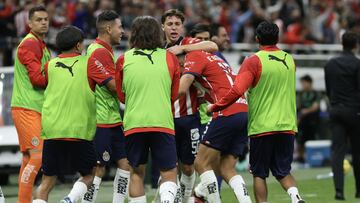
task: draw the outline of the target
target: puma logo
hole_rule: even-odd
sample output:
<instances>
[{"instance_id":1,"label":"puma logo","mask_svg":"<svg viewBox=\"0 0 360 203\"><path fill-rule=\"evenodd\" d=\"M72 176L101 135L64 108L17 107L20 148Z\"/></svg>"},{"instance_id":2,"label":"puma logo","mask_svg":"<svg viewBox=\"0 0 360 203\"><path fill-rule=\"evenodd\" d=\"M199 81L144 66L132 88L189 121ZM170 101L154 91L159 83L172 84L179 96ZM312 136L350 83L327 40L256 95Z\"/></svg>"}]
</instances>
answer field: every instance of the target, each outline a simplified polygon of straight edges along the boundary
<instances>
[{"instance_id":1,"label":"puma logo","mask_svg":"<svg viewBox=\"0 0 360 203\"><path fill-rule=\"evenodd\" d=\"M154 64L151 56L156 50L157 49L153 50L150 54L147 54L139 50L135 50L133 54L134 55L148 56L146 57L152 62L150 63Z\"/></svg>"},{"instance_id":2,"label":"puma logo","mask_svg":"<svg viewBox=\"0 0 360 203\"><path fill-rule=\"evenodd\" d=\"M285 53L284 59L280 59L277 57L273 55L268 55L270 61L271 60L275 60L283 63L287 68L288 69L289 69L288 65L287 65L285 60L286 60L287 53L286 55Z\"/></svg>"},{"instance_id":3,"label":"puma logo","mask_svg":"<svg viewBox=\"0 0 360 203\"><path fill-rule=\"evenodd\" d=\"M72 76L73 78L74 75L72 69L72 68L75 64L76 63L79 61L78 60L74 61L74 63L70 66L68 66L61 62L56 62L55 68L56 67L60 67L61 68L68 69L68 70Z\"/></svg>"}]
</instances>

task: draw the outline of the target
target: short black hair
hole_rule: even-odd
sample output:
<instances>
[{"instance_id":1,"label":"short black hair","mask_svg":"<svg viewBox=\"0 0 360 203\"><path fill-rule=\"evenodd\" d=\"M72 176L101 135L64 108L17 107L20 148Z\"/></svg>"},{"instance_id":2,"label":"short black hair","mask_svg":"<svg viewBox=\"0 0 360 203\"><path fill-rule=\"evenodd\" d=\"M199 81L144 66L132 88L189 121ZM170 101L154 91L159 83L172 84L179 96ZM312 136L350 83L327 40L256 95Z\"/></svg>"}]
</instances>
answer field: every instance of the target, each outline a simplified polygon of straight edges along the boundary
<instances>
[{"instance_id":1,"label":"short black hair","mask_svg":"<svg viewBox=\"0 0 360 203\"><path fill-rule=\"evenodd\" d=\"M303 76L299 79L302 81L305 81L311 83L313 82L312 77L309 75L307 74Z\"/></svg>"},{"instance_id":2,"label":"short black hair","mask_svg":"<svg viewBox=\"0 0 360 203\"><path fill-rule=\"evenodd\" d=\"M220 27L224 27L224 26L218 23L212 23L210 27L210 33L211 37L214 36L218 36L219 30Z\"/></svg>"},{"instance_id":3,"label":"short black hair","mask_svg":"<svg viewBox=\"0 0 360 203\"><path fill-rule=\"evenodd\" d=\"M191 37L195 37L196 34L204 32L209 32L210 35L210 29L209 25L200 23L199 23L195 25L189 33L189 34ZM211 36L210 37L211 39Z\"/></svg>"},{"instance_id":4,"label":"short black hair","mask_svg":"<svg viewBox=\"0 0 360 203\"><path fill-rule=\"evenodd\" d=\"M262 21L257 27L255 32L258 39L260 45L274 45L278 43L279 37L279 29L277 25L273 23L266 21Z\"/></svg>"},{"instance_id":5,"label":"short black hair","mask_svg":"<svg viewBox=\"0 0 360 203\"><path fill-rule=\"evenodd\" d=\"M161 23L164 24L167 17L175 16L181 19L182 23L184 23L185 19L185 17L183 13L184 12L182 12L177 9L170 9L168 10L162 15L161 19Z\"/></svg>"},{"instance_id":6,"label":"short black hair","mask_svg":"<svg viewBox=\"0 0 360 203\"><path fill-rule=\"evenodd\" d=\"M358 45L359 41L359 35L357 33L350 31L346 31L342 36L342 40L343 50L347 50L349 51L353 49Z\"/></svg>"},{"instance_id":7,"label":"short black hair","mask_svg":"<svg viewBox=\"0 0 360 203\"><path fill-rule=\"evenodd\" d=\"M140 16L135 18L131 26L131 33L129 41L130 47L130 48L145 49L149 49L149 50L163 47L163 37L161 27L159 23L154 17L148 16Z\"/></svg>"},{"instance_id":8,"label":"short black hair","mask_svg":"<svg viewBox=\"0 0 360 203\"><path fill-rule=\"evenodd\" d=\"M101 32L103 28L103 23L111 22L121 17L114 11L112 10L106 10L99 14L96 21L96 27L98 32Z\"/></svg>"},{"instance_id":9,"label":"short black hair","mask_svg":"<svg viewBox=\"0 0 360 203\"><path fill-rule=\"evenodd\" d=\"M65 27L61 29L58 33L56 37L56 46L58 50L58 51L62 52L64 51L68 51L75 47L79 42L83 42L84 38L84 33L78 28L74 26L65 26Z\"/></svg>"},{"instance_id":10,"label":"short black hair","mask_svg":"<svg viewBox=\"0 0 360 203\"><path fill-rule=\"evenodd\" d=\"M33 7L29 10L28 18L31 19L33 16L35 12L42 11L47 12L46 8L42 5L37 5Z\"/></svg>"}]
</instances>

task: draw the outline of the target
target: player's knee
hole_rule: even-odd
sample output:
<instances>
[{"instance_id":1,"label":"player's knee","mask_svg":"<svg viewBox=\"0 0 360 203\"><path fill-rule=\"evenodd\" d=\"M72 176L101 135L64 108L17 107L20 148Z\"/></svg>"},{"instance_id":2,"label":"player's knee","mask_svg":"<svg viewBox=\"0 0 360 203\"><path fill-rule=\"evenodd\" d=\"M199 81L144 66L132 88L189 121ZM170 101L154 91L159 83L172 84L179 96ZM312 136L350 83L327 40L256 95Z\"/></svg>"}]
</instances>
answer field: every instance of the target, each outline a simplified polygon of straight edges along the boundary
<instances>
[{"instance_id":1,"label":"player's knee","mask_svg":"<svg viewBox=\"0 0 360 203\"><path fill-rule=\"evenodd\" d=\"M90 187L91 186L93 182L94 176L93 174L90 174L86 175L81 178L81 182L85 183L87 186L88 187Z\"/></svg>"},{"instance_id":2,"label":"player's knee","mask_svg":"<svg viewBox=\"0 0 360 203\"><path fill-rule=\"evenodd\" d=\"M130 167L131 168L127 159L125 158L121 159L117 161L117 166L118 168L126 171L130 171Z\"/></svg>"},{"instance_id":3,"label":"player's knee","mask_svg":"<svg viewBox=\"0 0 360 203\"><path fill-rule=\"evenodd\" d=\"M194 166L192 165L186 165L184 164L182 168L182 173L183 173L187 176L191 176L193 174L194 170Z\"/></svg>"},{"instance_id":4,"label":"player's knee","mask_svg":"<svg viewBox=\"0 0 360 203\"><path fill-rule=\"evenodd\" d=\"M97 177L101 177L101 178L105 175L106 171L106 167L103 165L97 165L96 168L95 174Z\"/></svg>"},{"instance_id":5,"label":"player's knee","mask_svg":"<svg viewBox=\"0 0 360 203\"><path fill-rule=\"evenodd\" d=\"M283 180L286 176L287 175L283 176L285 175L278 175L274 177L278 180L276 181L280 181Z\"/></svg>"}]
</instances>

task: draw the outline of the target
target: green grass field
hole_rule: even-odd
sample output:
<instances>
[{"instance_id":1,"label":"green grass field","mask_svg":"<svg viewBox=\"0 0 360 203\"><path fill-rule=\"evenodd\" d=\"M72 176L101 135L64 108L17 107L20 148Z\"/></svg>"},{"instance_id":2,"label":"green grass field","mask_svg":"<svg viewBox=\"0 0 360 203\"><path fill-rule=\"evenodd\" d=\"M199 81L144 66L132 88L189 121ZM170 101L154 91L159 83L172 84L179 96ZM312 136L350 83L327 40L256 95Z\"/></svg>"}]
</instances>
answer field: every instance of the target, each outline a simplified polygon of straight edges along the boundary
<instances>
[{"instance_id":1,"label":"green grass field","mask_svg":"<svg viewBox=\"0 0 360 203\"><path fill-rule=\"evenodd\" d=\"M319 168L315 169L300 169L293 171L293 174L297 180L299 189L303 198L305 199L307 203L339 203L343 202L350 203L360 203L360 199L354 199L355 189L354 182L352 173L347 175L345 181L345 193L346 201L334 201L333 183L331 178L319 180L316 180L316 175L321 174L325 174L330 172L330 168ZM274 178L268 178L268 188L269 194L268 203L289 203L290 200L287 194L276 181ZM99 203L112 203L112 182L108 181L109 182L103 182L97 199ZM57 185L50 195L49 203L56 203L72 189L70 184L65 185ZM6 199L6 203L16 203L17 187L15 182L17 177L13 177L10 186L2 186ZM232 192L229 188L226 183L223 183L221 194L223 203L235 203L237 202ZM247 173L243 172L241 174L244 178L248 186L249 192L253 197L252 186L252 177ZM154 191L148 191L148 203L152 199Z\"/></svg>"}]
</instances>

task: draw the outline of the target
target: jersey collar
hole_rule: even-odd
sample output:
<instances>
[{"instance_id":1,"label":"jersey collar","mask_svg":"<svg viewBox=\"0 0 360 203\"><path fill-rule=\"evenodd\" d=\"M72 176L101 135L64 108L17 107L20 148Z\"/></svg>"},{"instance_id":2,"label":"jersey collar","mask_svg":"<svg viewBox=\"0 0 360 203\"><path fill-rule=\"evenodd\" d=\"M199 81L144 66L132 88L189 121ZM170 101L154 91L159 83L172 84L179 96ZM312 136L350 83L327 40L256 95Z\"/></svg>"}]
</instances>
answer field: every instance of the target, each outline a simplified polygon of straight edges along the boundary
<instances>
[{"instance_id":1,"label":"jersey collar","mask_svg":"<svg viewBox=\"0 0 360 203\"><path fill-rule=\"evenodd\" d=\"M275 45L265 45L261 46L260 44L260 50L269 51L274 51L281 50Z\"/></svg>"},{"instance_id":2,"label":"jersey collar","mask_svg":"<svg viewBox=\"0 0 360 203\"><path fill-rule=\"evenodd\" d=\"M58 55L59 58L67 58L74 57L80 55L79 53L66 53Z\"/></svg>"},{"instance_id":3,"label":"jersey collar","mask_svg":"<svg viewBox=\"0 0 360 203\"><path fill-rule=\"evenodd\" d=\"M97 43L101 45L105 48L110 52L113 53L113 50L111 46L106 42L98 38L96 38L95 43Z\"/></svg>"}]
</instances>

